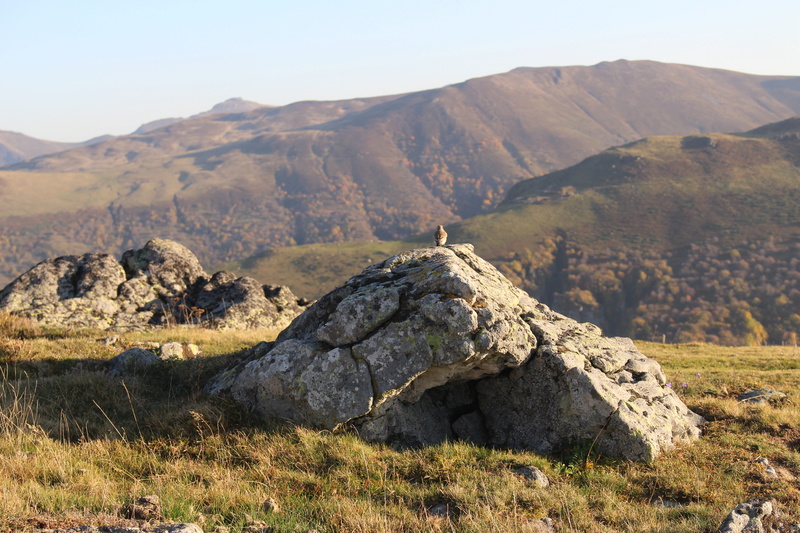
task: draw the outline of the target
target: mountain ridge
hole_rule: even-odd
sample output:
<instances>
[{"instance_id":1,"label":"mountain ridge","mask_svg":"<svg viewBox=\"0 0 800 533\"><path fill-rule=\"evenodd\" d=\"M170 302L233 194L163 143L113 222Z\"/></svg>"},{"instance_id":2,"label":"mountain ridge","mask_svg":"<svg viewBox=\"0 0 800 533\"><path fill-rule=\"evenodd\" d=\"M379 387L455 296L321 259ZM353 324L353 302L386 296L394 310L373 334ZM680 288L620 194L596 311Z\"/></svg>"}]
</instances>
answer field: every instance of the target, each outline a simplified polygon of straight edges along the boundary
<instances>
[{"instance_id":1,"label":"mountain ridge","mask_svg":"<svg viewBox=\"0 0 800 533\"><path fill-rule=\"evenodd\" d=\"M37 139L21 133L5 131L0 131L0 168L26 162L37 157L49 155L84 146L88 146L117 138L117 136L107 135L100 135L85 141L71 143ZM235 97L214 105L211 109L197 114L189 118L222 114L240 113L263 107L273 107ZM186 119L182 117L161 118L142 124L130 135L144 135Z\"/></svg>"},{"instance_id":2,"label":"mountain ridge","mask_svg":"<svg viewBox=\"0 0 800 533\"><path fill-rule=\"evenodd\" d=\"M800 78L785 76L757 76L726 71L644 61L619 61L587 67L554 67L522 69L420 92L332 102L298 102L287 106L188 118L142 135L125 136L18 164L1 170L0 223L11 250L0 266L0 275L7 279L43 257L85 251L120 253L156 236L186 243L208 265L243 259L268 249L305 243L398 239L485 212L498 204L508 189L517 182L572 165L601 150L648 135L671 133L697 134L712 130L741 131L800 113Z\"/></svg>"}]
</instances>

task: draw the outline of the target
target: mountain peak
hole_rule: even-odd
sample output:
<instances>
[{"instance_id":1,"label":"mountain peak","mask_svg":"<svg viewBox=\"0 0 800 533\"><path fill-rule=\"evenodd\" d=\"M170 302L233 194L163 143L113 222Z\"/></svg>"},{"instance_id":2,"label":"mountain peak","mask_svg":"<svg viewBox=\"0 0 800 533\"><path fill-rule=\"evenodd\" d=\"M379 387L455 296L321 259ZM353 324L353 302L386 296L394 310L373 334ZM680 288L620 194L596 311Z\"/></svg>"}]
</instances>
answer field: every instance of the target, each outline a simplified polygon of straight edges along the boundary
<instances>
[{"instance_id":1,"label":"mountain peak","mask_svg":"<svg viewBox=\"0 0 800 533\"><path fill-rule=\"evenodd\" d=\"M195 116L202 116L214 114L231 113L238 113L250 111L262 107L269 107L256 102L245 100L239 97L234 97L215 105L209 110L201 113Z\"/></svg>"}]
</instances>

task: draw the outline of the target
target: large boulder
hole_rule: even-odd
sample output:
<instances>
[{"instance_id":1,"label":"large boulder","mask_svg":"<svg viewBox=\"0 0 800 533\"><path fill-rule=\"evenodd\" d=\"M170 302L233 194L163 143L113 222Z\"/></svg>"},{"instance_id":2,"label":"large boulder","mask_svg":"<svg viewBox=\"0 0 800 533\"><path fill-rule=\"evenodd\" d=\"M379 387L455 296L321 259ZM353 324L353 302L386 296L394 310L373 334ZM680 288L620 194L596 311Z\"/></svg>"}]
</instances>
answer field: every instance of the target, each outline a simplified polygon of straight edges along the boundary
<instances>
[{"instance_id":1,"label":"large boulder","mask_svg":"<svg viewBox=\"0 0 800 533\"><path fill-rule=\"evenodd\" d=\"M648 461L678 442L696 439L702 419L690 411L667 385L659 364L641 354L629 339L603 337L597 326L579 323L552 311L515 287L490 264L476 255L470 244L407 251L368 268L311 306L272 342L259 344L240 365L223 373L209 384L209 392L230 394L247 408L266 418L280 418L329 430L350 423L367 439L410 447L460 438L482 444L551 452L585 439L596 440L596 449L604 454Z\"/></svg>"},{"instance_id":2,"label":"large boulder","mask_svg":"<svg viewBox=\"0 0 800 533\"><path fill-rule=\"evenodd\" d=\"M86 254L79 256L65 256L41 262L0 291L0 310L28 317L43 325L105 329L140 328L152 325L195 324L221 328L261 328L284 329L309 303L296 298L287 287L262 285L252 278L237 278L232 273L221 272L209 277L191 251L173 240L153 239L140 249L125 252L120 262L107 254Z\"/></svg>"}]
</instances>

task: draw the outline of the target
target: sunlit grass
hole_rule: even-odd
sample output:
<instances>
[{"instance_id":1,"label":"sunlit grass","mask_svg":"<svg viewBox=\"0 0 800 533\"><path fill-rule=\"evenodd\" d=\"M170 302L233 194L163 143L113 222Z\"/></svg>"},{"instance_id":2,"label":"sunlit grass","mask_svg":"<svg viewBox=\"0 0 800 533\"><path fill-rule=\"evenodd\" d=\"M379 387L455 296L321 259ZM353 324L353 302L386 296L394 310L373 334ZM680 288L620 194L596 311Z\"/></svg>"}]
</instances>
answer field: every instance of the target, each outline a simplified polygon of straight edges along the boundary
<instances>
[{"instance_id":1,"label":"sunlit grass","mask_svg":"<svg viewBox=\"0 0 800 533\"><path fill-rule=\"evenodd\" d=\"M797 405L800 354L793 348L723 348L706 345L639 345L643 351L661 362L670 380L689 385L680 391L688 405L709 419L702 440L667 453L650 465L598 457L580 446L555 457L451 442L417 450L398 451L386 446L367 443L347 431L332 434L286 424L266 424L252 419L231 402L202 395L202 386L210 376L231 362L236 354L262 340L271 340L275 332L219 332L191 329L122 334L116 346L105 346L106 333L45 330L0 314L0 352L4 360L0 388L0 518L0 531L24 531L41 522L54 526L125 523L124 506L140 496L154 493L162 499L167 520L196 522L207 531L220 524L239 532L250 519L261 520L281 531L340 531L387 532L426 531L501 532L534 531L541 517L553 518L559 531L592 532L713 532L733 506L752 497L773 498L785 513L785 521L800 520L800 412ZM174 341L197 343L204 352L199 357L143 374L114 378L105 373L105 362L129 344ZM761 407L740 405L734 396L748 386L770 386L791 395L784 403ZM550 478L551 486L542 490L513 472L517 467L536 466ZM767 478L757 458L767 457L780 476ZM268 513L260 506L269 496L280 502L280 513ZM430 510L441 503L450 510L449 518L432 517Z\"/></svg>"}]
</instances>

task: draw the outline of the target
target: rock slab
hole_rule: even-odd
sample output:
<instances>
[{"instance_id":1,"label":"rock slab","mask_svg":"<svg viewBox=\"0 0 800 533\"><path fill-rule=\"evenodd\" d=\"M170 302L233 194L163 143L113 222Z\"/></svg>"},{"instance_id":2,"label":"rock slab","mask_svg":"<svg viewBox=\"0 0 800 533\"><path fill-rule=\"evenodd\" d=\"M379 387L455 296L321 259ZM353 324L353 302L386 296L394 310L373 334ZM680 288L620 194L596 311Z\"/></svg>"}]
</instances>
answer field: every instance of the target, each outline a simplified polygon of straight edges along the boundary
<instances>
[{"instance_id":1,"label":"rock slab","mask_svg":"<svg viewBox=\"0 0 800 533\"><path fill-rule=\"evenodd\" d=\"M126 251L119 262L107 254L89 254L59 257L41 262L0 291L0 310L28 317L42 325L65 327L105 329L138 329L155 325L197 324L209 327L242 329L255 328L284 329L309 303L294 296L287 287L262 285L252 278L235 276L227 271L208 276L192 252L175 241L153 239L140 249Z\"/></svg>"},{"instance_id":2,"label":"rock slab","mask_svg":"<svg viewBox=\"0 0 800 533\"><path fill-rule=\"evenodd\" d=\"M578 323L553 311L516 288L491 265L476 255L471 245L454 245L408 251L373 265L312 305L270 344L258 345L242 364L219 375L206 389L215 393L227 393L256 414L329 429L350 423L366 438L403 447L432 444L455 438L489 445L552 452L584 439L596 440L595 450L607 455L648 462L678 443L698 438L703 419L690 411L667 385L659 364L640 353L629 339L604 337L596 326Z\"/></svg>"},{"instance_id":3,"label":"rock slab","mask_svg":"<svg viewBox=\"0 0 800 533\"><path fill-rule=\"evenodd\" d=\"M762 388L744 392L737 397L737 400L743 403L754 404L764 404L780 402L786 398L786 394L782 392L769 388Z\"/></svg>"}]
</instances>

